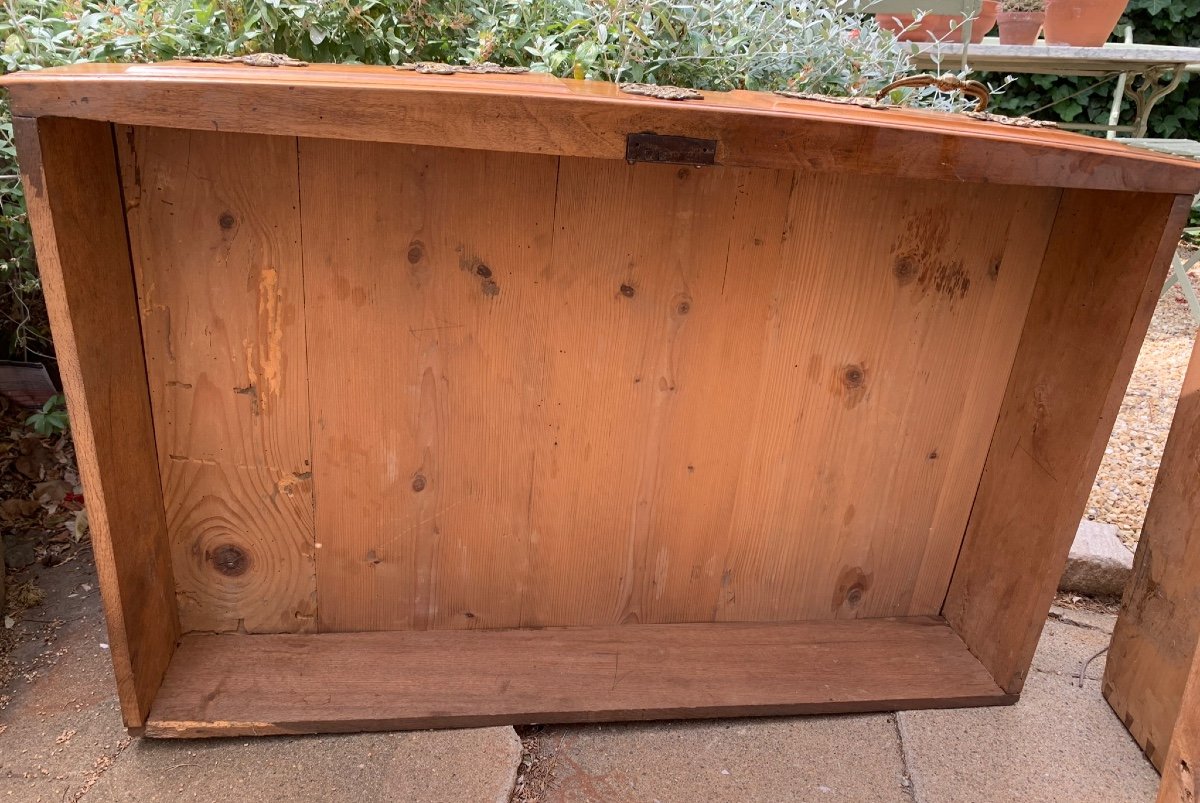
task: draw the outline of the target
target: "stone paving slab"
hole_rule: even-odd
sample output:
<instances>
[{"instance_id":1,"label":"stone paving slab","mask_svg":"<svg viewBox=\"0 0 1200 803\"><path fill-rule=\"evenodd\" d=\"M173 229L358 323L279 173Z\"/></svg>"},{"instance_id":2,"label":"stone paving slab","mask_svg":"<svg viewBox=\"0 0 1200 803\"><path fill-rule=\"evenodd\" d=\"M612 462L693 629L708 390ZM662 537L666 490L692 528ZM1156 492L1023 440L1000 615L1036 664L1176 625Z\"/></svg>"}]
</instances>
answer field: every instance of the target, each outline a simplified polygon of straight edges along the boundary
<instances>
[{"instance_id":1,"label":"stone paving slab","mask_svg":"<svg viewBox=\"0 0 1200 803\"><path fill-rule=\"evenodd\" d=\"M693 722L547 727L538 740L538 752L551 769L551 791L541 801L866 801L931 803L1009 801L1152 801L1159 778L1098 693L1104 658L1093 661L1083 690L1074 684L1081 661L1107 645L1114 616L1060 608L1056 615L1077 623L1049 620L1021 703L1008 707L836 717L799 717ZM11 698L0 719L0 801L146 801L504 801L509 795L520 759L520 744L511 728L313 737L175 741L130 740L121 727L93 571L84 563L45 570L37 581L48 593L49 602L26 618L66 620L65 625L19 648L30 669L0 691Z\"/></svg>"},{"instance_id":2,"label":"stone paving slab","mask_svg":"<svg viewBox=\"0 0 1200 803\"><path fill-rule=\"evenodd\" d=\"M1103 631L1049 621L1020 701L1012 707L904 712L898 715L917 803L984 803L1086 801L1090 803L1133 803L1155 800L1159 777L1099 693L1104 658L1091 662L1083 689L1075 685L1080 663L1108 644L1109 635Z\"/></svg>"},{"instance_id":3,"label":"stone paving slab","mask_svg":"<svg viewBox=\"0 0 1200 803\"><path fill-rule=\"evenodd\" d=\"M906 785L897 730L891 715L780 718L558 727L546 729L540 744L555 777L547 800L563 803L649 801L692 803L699 801L870 801L880 803L911 801L904 790Z\"/></svg>"},{"instance_id":4,"label":"stone paving slab","mask_svg":"<svg viewBox=\"0 0 1200 803\"><path fill-rule=\"evenodd\" d=\"M359 803L363 801L468 801L503 803L509 799L521 754L520 741L511 727L485 729L300 737L261 737L252 739L174 740L135 740L83 799L117 803L207 803L211 801L270 801L274 803Z\"/></svg>"},{"instance_id":5,"label":"stone paving slab","mask_svg":"<svg viewBox=\"0 0 1200 803\"><path fill-rule=\"evenodd\" d=\"M122 727L109 654L102 646L106 638L93 569L84 563L42 571L37 583L47 591L47 603L28 617L46 620L59 618L68 622L45 638L22 645L32 662L30 678L19 677L0 692L12 698L0 716L0 801L111 803L202 802L206 803L309 802L336 803L477 801L481 803L508 801L521 757L521 744L512 728L217 740L154 740L129 738Z\"/></svg>"}]
</instances>

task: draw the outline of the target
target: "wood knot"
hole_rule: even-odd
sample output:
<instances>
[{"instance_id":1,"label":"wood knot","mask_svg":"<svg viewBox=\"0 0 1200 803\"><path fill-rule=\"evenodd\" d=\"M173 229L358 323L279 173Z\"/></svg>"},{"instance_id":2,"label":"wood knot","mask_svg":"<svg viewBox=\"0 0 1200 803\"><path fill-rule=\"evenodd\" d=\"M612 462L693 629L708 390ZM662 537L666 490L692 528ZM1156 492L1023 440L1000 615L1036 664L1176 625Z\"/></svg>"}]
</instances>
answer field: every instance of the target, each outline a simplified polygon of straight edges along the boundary
<instances>
[{"instance_id":1,"label":"wood knot","mask_svg":"<svg viewBox=\"0 0 1200 803\"><path fill-rule=\"evenodd\" d=\"M902 285L907 285L916 278L918 271L915 261L910 256L902 256L896 260L893 266L893 273L898 282Z\"/></svg>"},{"instance_id":2,"label":"wood knot","mask_svg":"<svg viewBox=\"0 0 1200 803\"><path fill-rule=\"evenodd\" d=\"M633 298L636 292L634 287L628 284L620 284L619 291L621 295L627 298Z\"/></svg>"},{"instance_id":3,"label":"wood knot","mask_svg":"<svg viewBox=\"0 0 1200 803\"><path fill-rule=\"evenodd\" d=\"M246 573L250 565L250 558L243 549L233 544L224 544L215 548L208 556L216 571L226 576L237 577Z\"/></svg>"},{"instance_id":4,"label":"wood knot","mask_svg":"<svg viewBox=\"0 0 1200 803\"><path fill-rule=\"evenodd\" d=\"M863 601L866 593L871 588L873 575L864 572L860 567L848 567L842 572L834 591L832 605L834 612L846 607L852 609L859 607Z\"/></svg>"},{"instance_id":5,"label":"wood knot","mask_svg":"<svg viewBox=\"0 0 1200 803\"><path fill-rule=\"evenodd\" d=\"M413 479L411 486L414 492L418 493L424 490L426 486L426 478L421 474L416 474Z\"/></svg>"},{"instance_id":6,"label":"wood knot","mask_svg":"<svg viewBox=\"0 0 1200 803\"><path fill-rule=\"evenodd\" d=\"M845 387L849 389L857 389L865 385L866 371L860 364L852 364L844 368L842 374L842 381Z\"/></svg>"},{"instance_id":7,"label":"wood knot","mask_svg":"<svg viewBox=\"0 0 1200 803\"><path fill-rule=\"evenodd\" d=\"M407 254L407 258L410 264L417 264L423 257L423 244L419 241L413 240L410 244Z\"/></svg>"},{"instance_id":8,"label":"wood knot","mask_svg":"<svg viewBox=\"0 0 1200 803\"><path fill-rule=\"evenodd\" d=\"M675 308L676 315L684 316L690 312L691 307L690 302L685 300L678 303Z\"/></svg>"},{"instance_id":9,"label":"wood knot","mask_svg":"<svg viewBox=\"0 0 1200 803\"><path fill-rule=\"evenodd\" d=\"M492 276L492 271L486 264L479 264L475 269L475 273L479 276L485 279L490 279Z\"/></svg>"},{"instance_id":10,"label":"wood knot","mask_svg":"<svg viewBox=\"0 0 1200 803\"><path fill-rule=\"evenodd\" d=\"M219 224L222 229L228 230L233 228L236 224L236 218L228 211L221 214L219 218Z\"/></svg>"}]
</instances>

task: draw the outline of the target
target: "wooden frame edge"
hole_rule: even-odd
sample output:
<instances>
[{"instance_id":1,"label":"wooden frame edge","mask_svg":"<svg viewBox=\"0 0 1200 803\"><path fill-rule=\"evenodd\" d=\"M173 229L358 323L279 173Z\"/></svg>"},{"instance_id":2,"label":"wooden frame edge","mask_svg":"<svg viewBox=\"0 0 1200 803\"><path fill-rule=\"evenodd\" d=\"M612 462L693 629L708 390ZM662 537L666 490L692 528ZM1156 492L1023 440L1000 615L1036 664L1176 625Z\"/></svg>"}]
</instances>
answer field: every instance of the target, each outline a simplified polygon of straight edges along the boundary
<instances>
[{"instance_id":1,"label":"wooden frame edge","mask_svg":"<svg viewBox=\"0 0 1200 803\"><path fill-rule=\"evenodd\" d=\"M135 284L129 250L111 124L68 118L21 118L13 118L14 134L46 302L57 351L89 517L90 531L109 634L109 644L124 722L133 731L142 727L180 635L146 375Z\"/></svg>"},{"instance_id":2,"label":"wooden frame edge","mask_svg":"<svg viewBox=\"0 0 1200 803\"><path fill-rule=\"evenodd\" d=\"M1020 694L1076 529L1192 202L1190 195L1065 191L1043 262L963 543L942 611L947 622L1006 692Z\"/></svg>"}]
</instances>

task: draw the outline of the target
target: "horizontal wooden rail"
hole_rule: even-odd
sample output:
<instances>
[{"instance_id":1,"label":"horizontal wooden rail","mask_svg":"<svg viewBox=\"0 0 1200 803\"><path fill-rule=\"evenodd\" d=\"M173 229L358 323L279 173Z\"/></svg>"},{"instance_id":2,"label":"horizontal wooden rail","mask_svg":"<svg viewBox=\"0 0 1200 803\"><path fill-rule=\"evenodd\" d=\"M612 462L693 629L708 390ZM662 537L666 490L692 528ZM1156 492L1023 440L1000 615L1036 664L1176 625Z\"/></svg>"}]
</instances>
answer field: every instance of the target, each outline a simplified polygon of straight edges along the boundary
<instances>
[{"instance_id":1,"label":"horizontal wooden rail","mask_svg":"<svg viewBox=\"0 0 1200 803\"><path fill-rule=\"evenodd\" d=\"M625 157L627 134L646 132L718 141L716 163L736 166L862 173L958 181L1193 194L1200 190L1200 169L1189 162L1067 132L1008 126L958 115L902 109L874 109L753 92L707 92L703 100L678 102L631 95L606 82L561 80L542 75L422 75L381 67L318 65L300 68L170 63L162 65L82 65L6 76L0 83L9 89L15 114L22 116L70 116L137 125L396 142L464 148L618 159Z\"/></svg>"}]
</instances>

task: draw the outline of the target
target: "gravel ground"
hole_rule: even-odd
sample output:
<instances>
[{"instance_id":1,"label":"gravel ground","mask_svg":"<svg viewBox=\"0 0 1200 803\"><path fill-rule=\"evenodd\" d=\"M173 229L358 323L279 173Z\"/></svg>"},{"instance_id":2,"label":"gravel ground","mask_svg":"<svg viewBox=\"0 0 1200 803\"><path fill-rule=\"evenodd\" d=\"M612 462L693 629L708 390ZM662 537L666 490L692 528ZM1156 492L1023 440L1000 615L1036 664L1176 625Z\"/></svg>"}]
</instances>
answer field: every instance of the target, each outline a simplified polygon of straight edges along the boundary
<instances>
[{"instance_id":1,"label":"gravel ground","mask_svg":"<svg viewBox=\"0 0 1200 803\"><path fill-rule=\"evenodd\" d=\"M1197 331L1184 298L1176 287L1158 302L1147 338L1139 357L1087 506L1088 518L1116 525L1125 543L1131 548L1136 545ZM1192 285L1200 288L1200 268L1191 272Z\"/></svg>"}]
</instances>

